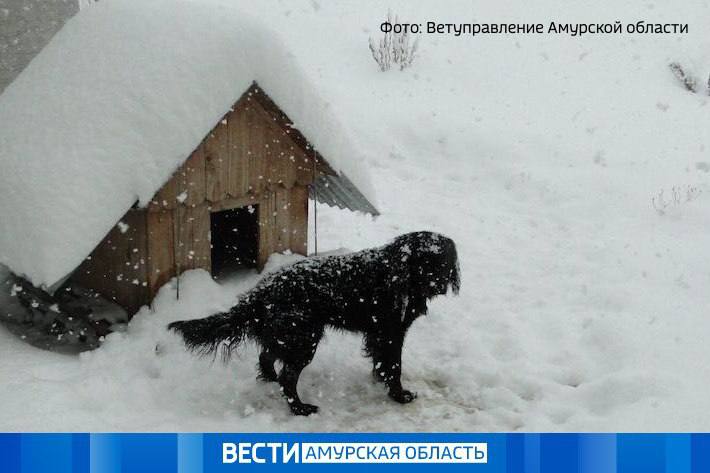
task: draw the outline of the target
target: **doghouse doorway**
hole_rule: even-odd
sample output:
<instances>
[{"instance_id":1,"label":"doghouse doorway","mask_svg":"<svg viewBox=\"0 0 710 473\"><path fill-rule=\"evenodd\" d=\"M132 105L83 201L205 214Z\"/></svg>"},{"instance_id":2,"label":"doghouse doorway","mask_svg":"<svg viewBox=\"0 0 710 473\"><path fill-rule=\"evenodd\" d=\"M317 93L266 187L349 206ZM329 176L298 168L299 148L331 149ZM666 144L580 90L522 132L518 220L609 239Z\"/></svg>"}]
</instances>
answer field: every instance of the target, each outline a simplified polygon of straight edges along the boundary
<instances>
[{"instance_id":1,"label":"doghouse doorway","mask_svg":"<svg viewBox=\"0 0 710 473\"><path fill-rule=\"evenodd\" d=\"M259 232L258 221L258 205L232 209L210 213L212 273L213 277L223 277L239 269L256 268L257 264Z\"/></svg>"}]
</instances>

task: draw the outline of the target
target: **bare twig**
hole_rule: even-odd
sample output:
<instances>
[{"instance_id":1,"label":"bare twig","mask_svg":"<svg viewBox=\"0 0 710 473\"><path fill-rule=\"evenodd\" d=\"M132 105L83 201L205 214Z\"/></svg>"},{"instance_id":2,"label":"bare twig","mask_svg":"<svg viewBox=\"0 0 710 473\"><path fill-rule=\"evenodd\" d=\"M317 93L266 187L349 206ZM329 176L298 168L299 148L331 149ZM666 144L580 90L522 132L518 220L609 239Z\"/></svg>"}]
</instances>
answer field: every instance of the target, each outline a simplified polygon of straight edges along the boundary
<instances>
[{"instance_id":1,"label":"bare twig","mask_svg":"<svg viewBox=\"0 0 710 473\"><path fill-rule=\"evenodd\" d=\"M377 43L371 36L369 39L369 48L374 59L383 72L389 70L393 64L398 64L401 71L412 65L418 49L418 37L410 47L410 35L408 31L401 31L397 32L389 31L384 33L384 35ZM388 12L386 22L391 25L397 25L399 22L398 16L392 17L392 11Z\"/></svg>"},{"instance_id":2,"label":"bare twig","mask_svg":"<svg viewBox=\"0 0 710 473\"><path fill-rule=\"evenodd\" d=\"M675 76L688 91L695 93L697 92L697 83L695 78L687 74L683 68L680 64L676 62L672 62L669 67Z\"/></svg>"},{"instance_id":3,"label":"bare twig","mask_svg":"<svg viewBox=\"0 0 710 473\"><path fill-rule=\"evenodd\" d=\"M665 193L665 189L662 189L651 198L651 204L655 211L660 215L665 215L666 211L669 207L677 207L683 204L688 203L696 199L702 194L702 190L697 186L686 185L685 187L677 186L671 187L671 194L670 198L666 198Z\"/></svg>"}]
</instances>

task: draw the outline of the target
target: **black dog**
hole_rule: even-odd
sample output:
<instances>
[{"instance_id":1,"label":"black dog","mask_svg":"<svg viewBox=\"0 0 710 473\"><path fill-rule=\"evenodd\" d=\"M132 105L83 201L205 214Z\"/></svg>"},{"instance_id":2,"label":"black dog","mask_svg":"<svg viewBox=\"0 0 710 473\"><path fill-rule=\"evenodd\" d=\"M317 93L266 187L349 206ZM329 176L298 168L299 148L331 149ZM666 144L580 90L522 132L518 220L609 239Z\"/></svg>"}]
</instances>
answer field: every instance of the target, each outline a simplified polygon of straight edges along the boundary
<instances>
[{"instance_id":1,"label":"black dog","mask_svg":"<svg viewBox=\"0 0 710 473\"><path fill-rule=\"evenodd\" d=\"M437 295L445 295L450 287L457 294L460 284L456 247L451 239L432 232L416 232L400 236L387 245L346 255L308 258L268 275L253 289L243 295L235 306L227 312L200 319L170 323L169 328L182 334L188 348L203 353L215 353L221 346L226 360L231 350L247 338L256 341L262 349L259 359L260 378L279 383L293 413L299 415L308 415L318 411L317 406L302 403L296 390L300 372L311 362L326 326L363 333L366 354L372 358L375 376L388 387L390 397L401 404L411 402L416 396L401 386L401 354L405 334L414 320L427 312L427 301ZM274 367L276 359L284 364L278 377Z\"/></svg>"}]
</instances>

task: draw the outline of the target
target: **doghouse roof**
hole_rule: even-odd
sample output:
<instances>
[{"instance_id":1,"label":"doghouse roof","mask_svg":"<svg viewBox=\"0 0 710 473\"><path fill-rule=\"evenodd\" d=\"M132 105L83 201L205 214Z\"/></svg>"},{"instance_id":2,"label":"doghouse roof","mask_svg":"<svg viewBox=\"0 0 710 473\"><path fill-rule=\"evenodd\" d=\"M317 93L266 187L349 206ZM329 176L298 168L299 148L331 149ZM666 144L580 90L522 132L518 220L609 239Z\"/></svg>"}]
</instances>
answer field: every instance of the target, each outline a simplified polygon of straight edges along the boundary
<instances>
[{"instance_id":1,"label":"doghouse roof","mask_svg":"<svg viewBox=\"0 0 710 473\"><path fill-rule=\"evenodd\" d=\"M126 0L97 3L73 17L0 97L0 262L37 285L53 286L72 272L136 201L144 207L253 81L257 81L326 159L333 170L348 176L335 176L318 198L329 203L369 211L372 192L361 159L328 103L307 78L307 73L274 32L247 18L228 0Z\"/></svg>"}]
</instances>

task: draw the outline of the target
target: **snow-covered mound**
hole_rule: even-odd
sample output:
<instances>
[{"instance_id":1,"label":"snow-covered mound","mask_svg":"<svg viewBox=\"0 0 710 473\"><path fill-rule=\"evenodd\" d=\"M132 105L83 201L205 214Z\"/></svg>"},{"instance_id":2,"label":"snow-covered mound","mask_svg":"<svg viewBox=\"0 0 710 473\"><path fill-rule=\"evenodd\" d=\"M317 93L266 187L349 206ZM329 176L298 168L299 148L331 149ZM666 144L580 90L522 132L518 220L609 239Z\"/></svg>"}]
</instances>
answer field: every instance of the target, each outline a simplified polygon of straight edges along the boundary
<instances>
[{"instance_id":1,"label":"snow-covered mound","mask_svg":"<svg viewBox=\"0 0 710 473\"><path fill-rule=\"evenodd\" d=\"M371 194L361 157L329 105L329 100L316 88L278 31L250 18L230 0L119 0L97 4L75 16L0 97L0 191L0 261L38 285L50 286L71 273L136 201L144 206L253 81L257 81L337 170L345 172L363 192Z\"/></svg>"},{"instance_id":2,"label":"snow-covered mound","mask_svg":"<svg viewBox=\"0 0 710 473\"><path fill-rule=\"evenodd\" d=\"M707 2L541 0L533 2L428 2L363 0L355 2L265 0L245 3L250 13L281 32L296 58L366 156L382 215L376 219L319 206L318 249L373 247L407 231L429 229L455 239L461 264L461 295L435 299L428 316L416 321L403 346L403 384L420 395L414 403L403 407L388 400L383 388L371 381L369 361L360 355L360 337L330 331L300 379L300 396L321 405L320 414L304 419L291 417L275 385L255 381L256 350L247 346L228 366L192 356L164 326L172 320L204 316L228 306L257 279L256 275L219 285L202 272L190 272L181 281L179 302L171 285L161 290L153 312L143 308L124 333L111 334L101 348L77 359L34 350L0 329L0 425L7 430L125 430L182 431L379 430L710 431L710 295L710 97L687 92L672 76L667 64L679 61L704 84L710 71ZM467 37L424 35L411 70L381 73L367 50L367 37L375 36L388 6L405 21L571 22L646 21L689 23L687 35L504 35Z\"/></svg>"}]
</instances>

